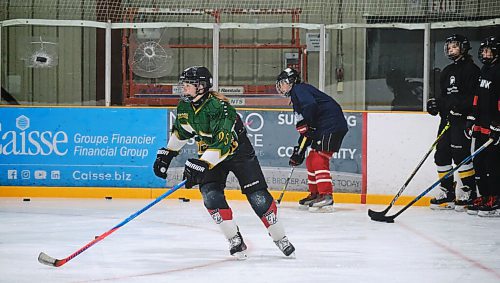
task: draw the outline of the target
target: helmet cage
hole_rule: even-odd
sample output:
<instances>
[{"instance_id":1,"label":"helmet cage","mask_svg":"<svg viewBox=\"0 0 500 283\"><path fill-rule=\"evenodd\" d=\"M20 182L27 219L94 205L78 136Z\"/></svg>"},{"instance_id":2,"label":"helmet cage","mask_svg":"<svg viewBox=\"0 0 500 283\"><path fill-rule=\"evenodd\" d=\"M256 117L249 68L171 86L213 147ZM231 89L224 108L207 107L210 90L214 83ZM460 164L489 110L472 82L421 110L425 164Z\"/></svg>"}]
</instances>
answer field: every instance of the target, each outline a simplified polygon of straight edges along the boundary
<instances>
[{"instance_id":1,"label":"helmet cage","mask_svg":"<svg viewBox=\"0 0 500 283\"><path fill-rule=\"evenodd\" d=\"M461 57L465 56L471 48L469 40L464 36L456 34L454 34L447 38L444 45L444 52L445 56L449 58L451 60L456 60ZM458 45L460 50L458 55L449 53L448 48L451 43L457 44Z\"/></svg>"},{"instance_id":2,"label":"helmet cage","mask_svg":"<svg viewBox=\"0 0 500 283\"><path fill-rule=\"evenodd\" d=\"M281 72L278 76L276 81L276 85L275 85L277 92L281 95L286 97L290 96L290 91L294 84L299 83L301 82L300 78L299 73L295 70L291 68L287 68ZM282 89L285 83L291 85L290 90L286 91Z\"/></svg>"},{"instance_id":3,"label":"helmet cage","mask_svg":"<svg viewBox=\"0 0 500 283\"><path fill-rule=\"evenodd\" d=\"M491 36L482 41L479 48L478 49L478 59L484 64L490 64L497 60L499 56L500 44L496 37ZM486 49L486 47L490 49L493 56L490 58L484 58L482 54L484 49Z\"/></svg>"},{"instance_id":4,"label":"helmet cage","mask_svg":"<svg viewBox=\"0 0 500 283\"><path fill-rule=\"evenodd\" d=\"M288 91L283 90L284 84L291 84L289 81L289 79L283 79L278 81L277 81L275 86L278 93L279 94L283 96L288 97L290 96L290 94L291 86Z\"/></svg>"},{"instance_id":5,"label":"helmet cage","mask_svg":"<svg viewBox=\"0 0 500 283\"><path fill-rule=\"evenodd\" d=\"M194 97L181 92L180 96L183 101L190 102L198 96L206 94L212 86L212 76L208 69L204 67L198 66L190 67L184 70L179 78L179 86L182 87L184 83L191 84L196 87L196 94ZM200 84L204 88L199 89Z\"/></svg>"}]
</instances>

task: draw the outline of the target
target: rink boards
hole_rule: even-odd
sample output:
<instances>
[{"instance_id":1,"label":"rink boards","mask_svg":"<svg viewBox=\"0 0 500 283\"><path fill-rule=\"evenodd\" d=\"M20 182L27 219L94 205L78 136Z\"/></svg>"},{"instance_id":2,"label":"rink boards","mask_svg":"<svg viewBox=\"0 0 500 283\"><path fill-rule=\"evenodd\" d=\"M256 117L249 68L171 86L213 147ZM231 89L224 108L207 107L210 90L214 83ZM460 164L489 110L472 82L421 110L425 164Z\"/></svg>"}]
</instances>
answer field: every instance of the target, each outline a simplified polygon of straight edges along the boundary
<instances>
[{"instance_id":1,"label":"rink boards","mask_svg":"<svg viewBox=\"0 0 500 283\"><path fill-rule=\"evenodd\" d=\"M0 196L89 197L111 196L131 198L152 198L166 187L172 186L181 181L184 160L197 155L195 141L191 139L172 164L167 183L154 175L151 167L155 159L157 149L167 144L171 124L175 118L175 108L120 108L20 107L3 107L0 121ZM345 116L349 129L341 148L331 161L332 177L338 202L364 203L368 202L383 203L397 191L434 139L436 120L420 113L346 112ZM293 112L288 109L243 109L237 109L245 125L262 167L269 187L274 191L281 191L289 172L288 159L298 139ZM307 189L307 173L303 164L296 169L290 181L285 200L295 200L303 196ZM423 178L416 176L414 182L416 195L434 181L436 176L431 160L422 167ZM228 193L237 199L241 197L237 181L231 173L228 179ZM199 194L195 189L178 192L194 198L199 198Z\"/></svg>"}]
</instances>

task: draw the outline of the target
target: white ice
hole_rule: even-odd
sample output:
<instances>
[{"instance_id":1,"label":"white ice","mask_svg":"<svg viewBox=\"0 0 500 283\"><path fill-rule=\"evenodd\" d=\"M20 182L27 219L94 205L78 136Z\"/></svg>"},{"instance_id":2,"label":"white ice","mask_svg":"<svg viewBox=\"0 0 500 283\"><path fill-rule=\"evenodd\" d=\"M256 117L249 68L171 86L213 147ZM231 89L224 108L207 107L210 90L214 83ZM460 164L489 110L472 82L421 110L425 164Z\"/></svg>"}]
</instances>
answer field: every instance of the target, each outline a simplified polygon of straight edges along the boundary
<instances>
[{"instance_id":1,"label":"white ice","mask_svg":"<svg viewBox=\"0 0 500 283\"><path fill-rule=\"evenodd\" d=\"M59 268L41 265L37 260L38 254L42 251L55 258L65 258L149 203L151 200L42 199L33 197L29 203L17 198L0 198L0 282L225 282L302 282L483 282L500 282L500 219L482 218L452 211L432 211L427 207L412 207L399 216L393 224L374 222L367 215L367 209L382 210L386 206L346 204L336 204L336 212L329 214L315 214L298 210L295 203L282 203L279 212L280 221L284 223L289 238L296 248L296 259L285 258L271 240L261 222L245 201L230 201L236 221L249 248L247 261L238 261L229 256L227 243L199 200L184 202L174 199L164 200ZM389 215L402 208L395 206Z\"/></svg>"}]
</instances>

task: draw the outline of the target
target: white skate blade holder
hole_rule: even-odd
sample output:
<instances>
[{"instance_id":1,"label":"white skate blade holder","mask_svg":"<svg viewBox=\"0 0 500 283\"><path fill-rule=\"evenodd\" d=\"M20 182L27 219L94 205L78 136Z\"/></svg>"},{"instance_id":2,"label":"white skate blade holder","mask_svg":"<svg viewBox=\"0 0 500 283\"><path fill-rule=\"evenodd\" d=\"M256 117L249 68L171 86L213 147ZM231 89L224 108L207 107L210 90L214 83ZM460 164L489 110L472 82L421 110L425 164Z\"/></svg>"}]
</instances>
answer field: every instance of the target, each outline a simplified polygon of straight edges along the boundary
<instances>
[{"instance_id":1,"label":"white skate blade holder","mask_svg":"<svg viewBox=\"0 0 500 283\"><path fill-rule=\"evenodd\" d=\"M451 202L450 203L434 204L430 204L430 209L433 210L454 210L455 208L455 204Z\"/></svg>"},{"instance_id":2,"label":"white skate blade holder","mask_svg":"<svg viewBox=\"0 0 500 283\"><path fill-rule=\"evenodd\" d=\"M308 208L309 212L314 213L331 213L335 211L334 207L331 205L327 206L319 207L310 207Z\"/></svg>"},{"instance_id":3,"label":"white skate blade holder","mask_svg":"<svg viewBox=\"0 0 500 283\"><path fill-rule=\"evenodd\" d=\"M300 205L299 203L298 208L300 210L308 210L309 206L307 205Z\"/></svg>"},{"instance_id":4,"label":"white skate blade holder","mask_svg":"<svg viewBox=\"0 0 500 283\"><path fill-rule=\"evenodd\" d=\"M245 260L247 259L247 255L246 253L242 251L243 252L237 252L232 255L234 257L238 260Z\"/></svg>"}]
</instances>

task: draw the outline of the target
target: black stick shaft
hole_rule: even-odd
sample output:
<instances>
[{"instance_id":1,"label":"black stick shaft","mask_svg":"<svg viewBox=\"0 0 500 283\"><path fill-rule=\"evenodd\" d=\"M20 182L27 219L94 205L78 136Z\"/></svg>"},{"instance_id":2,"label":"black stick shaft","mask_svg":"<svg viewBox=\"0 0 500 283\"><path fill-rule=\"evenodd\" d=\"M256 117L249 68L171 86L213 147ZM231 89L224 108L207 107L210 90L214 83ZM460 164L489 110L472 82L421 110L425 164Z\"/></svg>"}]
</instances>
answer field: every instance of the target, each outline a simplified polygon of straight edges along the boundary
<instances>
[{"instance_id":1,"label":"black stick shaft","mask_svg":"<svg viewBox=\"0 0 500 283\"><path fill-rule=\"evenodd\" d=\"M391 201L390 206L392 206L402 193L421 167L428 157L432 152L436 146L439 141L450 126L449 122L448 122L429 149L423 158L419 163L410 176L404 184L393 200Z\"/></svg>"},{"instance_id":2,"label":"black stick shaft","mask_svg":"<svg viewBox=\"0 0 500 283\"><path fill-rule=\"evenodd\" d=\"M280 204L283 198L287 188L289 182L292 176L295 166L292 166L288 178L286 179L285 184L282 190L278 199L277 198L277 203ZM299 151L303 150L307 140L307 137L303 137L301 142L299 146Z\"/></svg>"},{"instance_id":3,"label":"black stick shaft","mask_svg":"<svg viewBox=\"0 0 500 283\"><path fill-rule=\"evenodd\" d=\"M438 180L434 183L427 189L414 199L408 204L399 211L393 215L391 216L386 216L387 221L388 220L392 220L398 216L410 207L424 196L445 179L448 178L457 170L464 164L471 160L471 159L482 151L487 147L493 142L493 139L490 139L468 157L466 158L444 176Z\"/></svg>"},{"instance_id":4,"label":"black stick shaft","mask_svg":"<svg viewBox=\"0 0 500 283\"><path fill-rule=\"evenodd\" d=\"M448 122L431 146L423 158L416 167L406 181L392 200L387 208L380 212L369 210L369 216L373 218L375 214L385 215L394 204L401 195L413 178L429 156L435 148L439 141L443 136L445 132L449 129L450 125L450 123Z\"/></svg>"}]
</instances>

